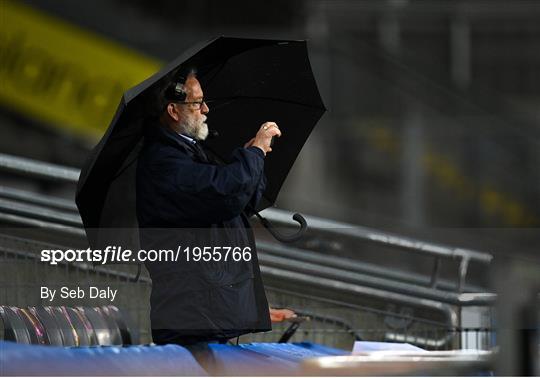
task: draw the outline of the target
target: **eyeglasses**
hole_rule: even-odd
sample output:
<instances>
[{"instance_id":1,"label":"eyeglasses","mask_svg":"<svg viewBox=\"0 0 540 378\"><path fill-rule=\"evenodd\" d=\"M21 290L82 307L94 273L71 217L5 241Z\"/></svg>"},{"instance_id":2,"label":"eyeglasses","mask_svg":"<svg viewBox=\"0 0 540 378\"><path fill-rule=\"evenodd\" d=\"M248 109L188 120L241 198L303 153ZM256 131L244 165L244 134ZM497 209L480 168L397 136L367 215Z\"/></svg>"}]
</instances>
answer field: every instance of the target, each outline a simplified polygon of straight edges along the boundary
<instances>
[{"instance_id":1,"label":"eyeglasses","mask_svg":"<svg viewBox=\"0 0 540 378\"><path fill-rule=\"evenodd\" d=\"M208 107L209 100L201 99L203 100L197 101L192 101L188 102L184 101L176 102L177 104L190 105L191 105L192 109L196 110L200 110L202 108L203 104L206 104Z\"/></svg>"}]
</instances>

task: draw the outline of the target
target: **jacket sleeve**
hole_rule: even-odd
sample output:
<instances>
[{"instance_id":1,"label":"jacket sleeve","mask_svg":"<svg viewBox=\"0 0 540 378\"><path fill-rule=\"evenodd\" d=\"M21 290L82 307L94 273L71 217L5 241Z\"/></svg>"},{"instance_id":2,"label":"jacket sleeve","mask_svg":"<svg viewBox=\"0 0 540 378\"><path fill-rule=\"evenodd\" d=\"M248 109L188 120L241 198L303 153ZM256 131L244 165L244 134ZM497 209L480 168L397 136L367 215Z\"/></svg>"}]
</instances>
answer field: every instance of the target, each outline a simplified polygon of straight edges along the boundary
<instances>
[{"instance_id":1,"label":"jacket sleeve","mask_svg":"<svg viewBox=\"0 0 540 378\"><path fill-rule=\"evenodd\" d=\"M233 158L230 164L220 166L195 162L188 155L172 153L163 157L155 168L160 170L159 178L164 181L158 185L173 205L170 211L174 211L181 220L187 220L201 224L218 223L232 218L240 214L254 195L263 176L264 160L264 153L256 147L237 148L233 153Z\"/></svg>"},{"instance_id":2,"label":"jacket sleeve","mask_svg":"<svg viewBox=\"0 0 540 378\"><path fill-rule=\"evenodd\" d=\"M260 179L254 192L245 209L245 213L248 218L255 214L255 210L266 188L267 180L263 172L260 177Z\"/></svg>"}]
</instances>

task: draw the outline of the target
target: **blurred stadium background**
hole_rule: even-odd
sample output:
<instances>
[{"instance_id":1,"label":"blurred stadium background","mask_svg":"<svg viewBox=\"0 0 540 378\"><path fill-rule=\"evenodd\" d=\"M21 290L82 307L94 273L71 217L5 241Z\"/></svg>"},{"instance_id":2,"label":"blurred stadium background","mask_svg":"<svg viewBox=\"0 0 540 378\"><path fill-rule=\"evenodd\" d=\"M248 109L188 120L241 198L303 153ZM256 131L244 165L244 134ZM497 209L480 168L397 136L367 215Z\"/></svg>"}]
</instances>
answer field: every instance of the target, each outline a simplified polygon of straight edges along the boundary
<instances>
[{"instance_id":1,"label":"blurred stadium background","mask_svg":"<svg viewBox=\"0 0 540 378\"><path fill-rule=\"evenodd\" d=\"M313 132L289 176L278 199L277 207L311 215L314 226L307 239L291 247L278 246L259 229L258 240L269 298L274 305L290 306L312 317L292 338L349 349L354 339L410 342L428 349L490 348L499 343L494 333L494 292L517 311L526 308L538 325L537 293L539 289L540 197L540 1L448 1L400 0L324 1L280 0L266 3L250 1L98 0L86 3L67 0L1 1L0 6L0 193L1 248L0 305L47 305L39 300L39 286L77 282L122 285L124 293L116 305L129 314L141 343L149 342L147 298L150 286L145 274L139 283L128 282L135 267L110 267L101 271L81 265L47 266L36 260L36 254L44 245L84 245L74 203L74 179L89 151L106 129L123 91L146 78L191 45L218 35L309 40L311 62L328 111ZM285 328L279 327L270 334L254 336L256 340L277 340ZM15 156L73 169L32 164ZM515 315L500 310L499 323ZM268 215L280 222L283 214L276 210ZM54 305L82 304L57 301ZM508 334L509 344L519 340Z\"/></svg>"}]
</instances>

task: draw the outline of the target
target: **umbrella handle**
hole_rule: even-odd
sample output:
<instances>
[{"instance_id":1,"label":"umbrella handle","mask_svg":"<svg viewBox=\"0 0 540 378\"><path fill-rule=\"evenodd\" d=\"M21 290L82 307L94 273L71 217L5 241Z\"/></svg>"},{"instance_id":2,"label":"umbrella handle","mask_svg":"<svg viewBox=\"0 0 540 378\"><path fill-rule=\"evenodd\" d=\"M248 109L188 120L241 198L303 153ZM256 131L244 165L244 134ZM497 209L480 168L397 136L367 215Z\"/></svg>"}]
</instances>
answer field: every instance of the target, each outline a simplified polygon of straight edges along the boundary
<instances>
[{"instance_id":1,"label":"umbrella handle","mask_svg":"<svg viewBox=\"0 0 540 378\"><path fill-rule=\"evenodd\" d=\"M261 223L272 235L276 240L286 243L294 242L300 239L304 234L307 229L307 222L305 218L301 214L297 213L293 214L293 219L300 224L300 229L295 233L291 235L284 235L277 231L273 229L274 227L268 220L263 217L257 212L254 214L260 219Z\"/></svg>"}]
</instances>

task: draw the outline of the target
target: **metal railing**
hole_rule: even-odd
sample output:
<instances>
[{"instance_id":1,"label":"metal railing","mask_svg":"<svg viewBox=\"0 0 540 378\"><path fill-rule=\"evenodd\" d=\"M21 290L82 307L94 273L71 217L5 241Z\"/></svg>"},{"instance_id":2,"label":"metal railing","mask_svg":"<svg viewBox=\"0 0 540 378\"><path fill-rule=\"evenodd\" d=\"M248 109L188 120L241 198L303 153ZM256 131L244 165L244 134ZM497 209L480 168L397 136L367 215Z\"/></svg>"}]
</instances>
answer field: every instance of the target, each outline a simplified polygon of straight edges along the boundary
<instances>
[{"instance_id":1,"label":"metal railing","mask_svg":"<svg viewBox=\"0 0 540 378\"><path fill-rule=\"evenodd\" d=\"M461 292L465 285L468 269L470 262L477 262L488 265L492 260L492 255L488 253L423 241L351 224L310 216L306 216L310 229L314 231L330 232L336 236L350 237L397 249L426 255L435 258L430 281L430 287L436 287L442 259L459 260L459 270L458 291ZM67 181L76 184L80 173L78 169L44 163L29 159L0 154L0 169L47 179ZM271 221L287 225L296 225L292 220L292 212L273 208L269 208L261 212L263 216ZM21 199L30 197L30 193L25 193L0 187L0 195L7 195ZM41 196L33 199L34 203L44 205L54 200ZM61 217L63 222L69 222L73 225L78 225L80 219ZM61 206L75 211L74 205L67 202L62 202ZM16 211L25 212L22 207Z\"/></svg>"},{"instance_id":2,"label":"metal railing","mask_svg":"<svg viewBox=\"0 0 540 378\"><path fill-rule=\"evenodd\" d=\"M39 178L43 178L51 180L70 182L76 183L80 173L79 169L46 163L27 158L17 157L0 153L0 168L16 173Z\"/></svg>"},{"instance_id":3,"label":"metal railing","mask_svg":"<svg viewBox=\"0 0 540 378\"><path fill-rule=\"evenodd\" d=\"M257 240L261 267L270 301L308 311L316 310L323 317L330 318L334 312L342 313L348 321L331 323L339 341L327 341L337 347L353 340L345 328L377 339L413 342L432 349L456 347L461 339L456 335L462 332L459 321L459 306L490 306L494 300L494 295L459 294L465 286L468 263L472 261L488 264L493 257L486 253L425 242L349 224L308 216L307 220L312 232L328 233L333 237L345 237L367 241L394 249L436 257L433 273L428 281L417 275L394 271L378 266L362 264L358 261L333 256L329 257L315 252ZM52 231L83 239L85 234L75 204L71 201L0 186L0 222ZM76 183L78 170L13 157L0 154L0 169L43 179L58 180ZM77 277L106 278L127 283L135 274L132 267L122 269L71 263L56 267L31 268L57 271L61 269L66 277L71 277L75 271ZM38 251L52 243L47 239L44 243L5 236L0 237L0 246L5 258L37 261ZM451 292L452 285L437 278L441 259L460 260L459 292ZM275 223L290 225L291 213L272 208L264 210L263 215ZM148 309L137 307L137 322L142 334L149 335L147 325L141 320ZM323 330L326 324L313 326L309 334L316 338L320 333L329 337L333 332ZM143 287L142 292L148 294L150 283L148 276L143 274L141 281L133 287ZM254 335L255 340L276 339L271 335ZM318 293L310 297L305 292ZM392 302L391 309L384 306ZM378 307L369 301L379 302ZM17 293L21 289L12 287ZM385 323L381 318L390 319ZM295 291L286 290L295 287Z\"/></svg>"},{"instance_id":4,"label":"metal railing","mask_svg":"<svg viewBox=\"0 0 540 378\"><path fill-rule=\"evenodd\" d=\"M352 300L344 301L317 295L304 294L302 290L289 290L305 283L312 288L313 282L309 276L289 271L263 268L264 277L273 279L266 289L270 304L279 307L284 306L292 308L311 319L303 324L291 341L309 340L350 350L352 342L359 339L409 342L430 349L446 349L459 347L473 336L463 337L463 333L476 332L478 337L478 330L460 328L457 324L458 319L455 307L432 301L423 301L423 308L418 311L432 310L446 314L446 318L436 321L391 308L379 309L356 303ZM38 288L43 285L52 288L94 285L119 289L123 294L115 304L130 316L141 342L150 342L147 305L151 282L145 272L136 284L130 281L134 274L133 267L119 266L95 266L85 263L72 263L60 262L55 267L39 262L39 251L46 248L61 247L0 234L0 258L3 273L0 282L0 298L12 305L85 305L94 306L107 304L105 300L58 300L38 299ZM342 292L349 292L358 297L370 296L385 297L388 302L396 302L417 306L416 298L367 288L331 280L318 280L317 287ZM277 341L289 324L277 324L272 332L242 336L242 342L255 341ZM32 280L18 281L14 276L31 276ZM484 342L483 346L487 349L493 344ZM491 330L482 330L487 335L491 335Z\"/></svg>"},{"instance_id":5,"label":"metal railing","mask_svg":"<svg viewBox=\"0 0 540 378\"><path fill-rule=\"evenodd\" d=\"M450 304L460 305L464 303L460 294L450 291L441 290L425 285L421 277L401 272L395 272L378 267L368 267L358 261L333 256L329 257L316 252L308 251L263 241L257 241L257 246L260 251L260 262L267 267L281 268L341 281L393 292L410 295L418 298L418 305L422 299L435 300ZM84 232L80 218L77 214L55 210L51 210L41 206L23 204L0 199L0 220L11 223L65 232L71 235L84 237ZM482 296L477 299L476 303L484 301L485 305L491 303L491 297ZM50 200L45 196L41 196L46 201Z\"/></svg>"},{"instance_id":6,"label":"metal railing","mask_svg":"<svg viewBox=\"0 0 540 378\"><path fill-rule=\"evenodd\" d=\"M305 216L310 229L314 231L330 232L334 235L353 238L396 249L421 254L435 258L430 281L430 286L433 287L437 286L441 259L456 260L460 261L459 271L458 292L464 288L469 265L470 262L478 262L484 264L489 264L492 260L492 255L488 253L418 240L347 223L334 221L312 216ZM263 211L262 215L274 222L289 225L295 225L291 220L291 213L287 211L271 208Z\"/></svg>"}]
</instances>

